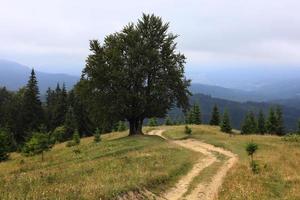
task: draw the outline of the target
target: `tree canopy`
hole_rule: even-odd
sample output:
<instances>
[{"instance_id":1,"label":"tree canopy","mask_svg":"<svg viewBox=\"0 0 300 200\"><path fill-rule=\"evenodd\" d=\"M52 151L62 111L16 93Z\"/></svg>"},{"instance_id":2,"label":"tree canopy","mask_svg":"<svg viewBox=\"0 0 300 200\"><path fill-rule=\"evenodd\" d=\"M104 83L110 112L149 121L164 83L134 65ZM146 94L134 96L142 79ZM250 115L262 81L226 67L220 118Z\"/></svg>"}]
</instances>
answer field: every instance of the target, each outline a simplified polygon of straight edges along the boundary
<instances>
[{"instance_id":1,"label":"tree canopy","mask_svg":"<svg viewBox=\"0 0 300 200\"><path fill-rule=\"evenodd\" d=\"M156 16L143 14L142 18L135 24L131 23L126 26L119 32L107 36L102 44L97 40L90 41L90 49L91 53L88 57L79 88L81 88L81 92L89 97L97 113L102 113L97 116L102 123L110 121L128 120L130 128L130 134L141 134L143 121L147 118L158 117L165 117L168 110L174 106L177 106L185 110L188 106L188 97L189 93L188 88L191 82L184 77L184 70L185 56L176 51L176 45L175 40L177 36L169 32L169 23L163 23L161 18Z\"/></svg>"}]
</instances>

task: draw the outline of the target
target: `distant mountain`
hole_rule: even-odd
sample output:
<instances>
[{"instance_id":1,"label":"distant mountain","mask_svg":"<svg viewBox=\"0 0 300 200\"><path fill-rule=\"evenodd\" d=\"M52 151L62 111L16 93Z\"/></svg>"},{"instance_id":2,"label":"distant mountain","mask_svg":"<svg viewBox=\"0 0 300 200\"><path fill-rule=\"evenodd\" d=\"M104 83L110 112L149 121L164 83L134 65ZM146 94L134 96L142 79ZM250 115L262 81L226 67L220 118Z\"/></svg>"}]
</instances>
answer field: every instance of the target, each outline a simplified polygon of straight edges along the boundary
<instances>
[{"instance_id":1,"label":"distant mountain","mask_svg":"<svg viewBox=\"0 0 300 200\"><path fill-rule=\"evenodd\" d=\"M249 111L253 111L257 113L261 109L263 110L267 118L268 112L270 107L276 105L275 103L271 103L245 102L244 103L240 102L227 100L219 98L215 98L208 95L200 94L194 94L190 100L192 104L196 102L200 104L201 108L202 115L204 123L209 123L210 118L212 109L216 103L220 109L222 113L226 107L230 114L231 121L234 128L239 129L241 128L241 125L244 119L245 114ZM297 122L299 118L300 109L295 108L282 105L282 108L284 116L284 120L286 131L291 131L297 129ZM174 109L170 111L170 116L174 119L182 119L184 114L178 109Z\"/></svg>"},{"instance_id":2,"label":"distant mountain","mask_svg":"<svg viewBox=\"0 0 300 200\"><path fill-rule=\"evenodd\" d=\"M0 86L4 86L8 88L10 90L17 90L21 87L25 86L28 80L30 74L31 68L15 62L4 60L0 60ZM69 75L65 74L55 74L47 73L36 71L36 75L39 83L39 87L42 94L43 93L47 90L48 87L52 87L52 88L56 87L56 83L61 83L59 84L65 83L68 89L72 88L75 83L79 80L79 77Z\"/></svg>"},{"instance_id":3,"label":"distant mountain","mask_svg":"<svg viewBox=\"0 0 300 200\"><path fill-rule=\"evenodd\" d=\"M293 99L295 102L298 98L300 101L300 84L298 84L299 80L287 80L283 81L276 82L268 83L252 91L241 90L239 89L234 89L223 87L204 84L198 83L192 83L190 89L193 94L199 93L209 95L213 97L225 99L235 101L244 102L248 101L265 102L269 102L267 101L273 102L281 99L277 102L282 102L285 100Z\"/></svg>"}]
</instances>

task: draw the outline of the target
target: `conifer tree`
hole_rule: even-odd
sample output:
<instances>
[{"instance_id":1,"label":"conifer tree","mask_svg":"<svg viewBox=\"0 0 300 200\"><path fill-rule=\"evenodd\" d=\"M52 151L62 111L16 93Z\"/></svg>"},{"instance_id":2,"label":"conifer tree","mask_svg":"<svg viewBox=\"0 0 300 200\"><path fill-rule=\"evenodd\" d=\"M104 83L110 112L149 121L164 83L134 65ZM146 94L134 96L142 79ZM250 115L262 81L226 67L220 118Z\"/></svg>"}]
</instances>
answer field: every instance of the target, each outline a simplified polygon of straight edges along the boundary
<instances>
[{"instance_id":1,"label":"conifer tree","mask_svg":"<svg viewBox=\"0 0 300 200\"><path fill-rule=\"evenodd\" d=\"M42 105L40 99L39 93L38 84L34 70L32 68L31 74L24 93L22 111L23 119L23 123L25 130L25 132L30 133L30 132L38 130L38 129L41 124L43 120L43 112ZM26 135L25 138L26 136L28 137L30 135Z\"/></svg>"},{"instance_id":2,"label":"conifer tree","mask_svg":"<svg viewBox=\"0 0 300 200\"><path fill-rule=\"evenodd\" d=\"M67 134L65 135L69 138L64 138L66 139L70 138L74 133L74 132L77 128L77 123L75 117L73 108L70 106L67 113L66 112L66 117L64 125L65 125L66 130Z\"/></svg>"},{"instance_id":3,"label":"conifer tree","mask_svg":"<svg viewBox=\"0 0 300 200\"><path fill-rule=\"evenodd\" d=\"M258 116L258 122L257 120L258 124L258 133L263 134L265 134L266 130L265 118L264 114L262 110L260 110Z\"/></svg>"},{"instance_id":4,"label":"conifer tree","mask_svg":"<svg viewBox=\"0 0 300 200\"><path fill-rule=\"evenodd\" d=\"M269 114L267 124L267 132L270 134L276 134L277 130L277 118L273 108L271 107L269 111Z\"/></svg>"},{"instance_id":5,"label":"conifer tree","mask_svg":"<svg viewBox=\"0 0 300 200\"><path fill-rule=\"evenodd\" d=\"M220 127L221 125L221 131L227 133L231 133L232 130L230 120L229 115L227 110L224 111L224 112L222 121Z\"/></svg>"},{"instance_id":6,"label":"conifer tree","mask_svg":"<svg viewBox=\"0 0 300 200\"><path fill-rule=\"evenodd\" d=\"M73 137L73 141L74 145L79 145L80 143L80 135L77 129L74 131Z\"/></svg>"},{"instance_id":7,"label":"conifer tree","mask_svg":"<svg viewBox=\"0 0 300 200\"><path fill-rule=\"evenodd\" d=\"M192 124L194 124L198 125L202 123L201 116L200 106L198 104L194 104L192 112L193 112Z\"/></svg>"},{"instance_id":8,"label":"conifer tree","mask_svg":"<svg viewBox=\"0 0 300 200\"><path fill-rule=\"evenodd\" d=\"M252 112L248 112L246 116L242 127L242 132L240 133L245 134L253 134L257 132L257 124L254 113Z\"/></svg>"},{"instance_id":9,"label":"conifer tree","mask_svg":"<svg viewBox=\"0 0 300 200\"><path fill-rule=\"evenodd\" d=\"M96 128L96 130L94 136L94 142L99 143L101 140L101 132L99 128Z\"/></svg>"},{"instance_id":10,"label":"conifer tree","mask_svg":"<svg viewBox=\"0 0 300 200\"><path fill-rule=\"evenodd\" d=\"M219 111L217 105L214 105L211 118L210 123L210 125L219 126L220 124L220 116Z\"/></svg>"},{"instance_id":11,"label":"conifer tree","mask_svg":"<svg viewBox=\"0 0 300 200\"><path fill-rule=\"evenodd\" d=\"M276 112L276 134L282 136L280 135L284 135L284 124L283 120L282 111L280 107L278 106L277 105Z\"/></svg>"}]
</instances>

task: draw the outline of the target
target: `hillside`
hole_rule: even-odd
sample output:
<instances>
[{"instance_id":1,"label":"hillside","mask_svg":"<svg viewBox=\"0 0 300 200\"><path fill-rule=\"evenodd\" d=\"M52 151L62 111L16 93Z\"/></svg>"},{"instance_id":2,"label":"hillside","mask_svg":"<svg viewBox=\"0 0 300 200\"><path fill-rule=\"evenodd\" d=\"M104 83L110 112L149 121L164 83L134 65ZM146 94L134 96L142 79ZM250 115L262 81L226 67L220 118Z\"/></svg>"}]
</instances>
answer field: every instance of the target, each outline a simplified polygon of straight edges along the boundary
<instances>
[{"instance_id":1,"label":"hillside","mask_svg":"<svg viewBox=\"0 0 300 200\"><path fill-rule=\"evenodd\" d=\"M200 94L194 94L191 98L191 104L195 103L199 103L201 107L203 122L208 123L210 119L213 106L216 104L220 108L221 112L226 108L229 110L231 120L233 128L239 129L244 119L245 114L249 111L253 111L257 113L261 108L267 116L270 107L276 105L276 103L270 103L260 102L262 103L254 102L240 102L227 100L219 98L215 98L208 95ZM285 106L281 106L283 111L284 116L284 120L286 131L297 130L297 124L299 117L300 109L292 107ZM178 118L182 118L183 116L181 111L177 109L170 110L170 116L174 119Z\"/></svg>"},{"instance_id":2,"label":"hillside","mask_svg":"<svg viewBox=\"0 0 300 200\"><path fill-rule=\"evenodd\" d=\"M203 125L198 126L192 125L192 135L188 136L184 132L184 126L164 126L144 129L158 136L138 136L126 137L128 132L118 132L102 135L102 142L95 144L92 137L82 139L79 146L67 148L65 143L58 144L49 152L45 152L45 161L41 162L41 156L25 157L17 153L13 153L10 160L0 164L0 193L2 199L41 199L45 198L56 199L120 199L124 200L141 199L173 200L183 197L191 200L202 199L207 200L218 199L222 200L237 199L261 200L278 199L300 199L299 193L300 185L298 179L300 170L298 156L300 152L299 143L285 140L277 136L241 135L237 134L231 137L224 133L220 132L218 127ZM254 157L260 167L255 175L249 167L249 159L244 147L251 141L257 143L259 148Z\"/></svg>"},{"instance_id":3,"label":"hillside","mask_svg":"<svg viewBox=\"0 0 300 200\"><path fill-rule=\"evenodd\" d=\"M45 162L40 161L42 156L26 157L14 152L10 160L0 164L0 199L8 200L13 199L98 199L111 199L124 194L130 191L139 191L145 189L158 192L166 189L172 186L179 178L190 170L197 154L188 150L167 142L156 136L146 136L126 137L128 132L114 133L102 136L102 140L99 144L94 143L92 137L82 139L78 147L67 148L65 143L58 144L49 152L45 152Z\"/></svg>"},{"instance_id":4,"label":"hillside","mask_svg":"<svg viewBox=\"0 0 300 200\"><path fill-rule=\"evenodd\" d=\"M10 90L17 90L21 87L23 87L27 83L31 68L28 67L15 62L3 60L0 60L0 86L4 86L8 88ZM65 74L53 74L36 71L37 78L38 80L41 93L43 93L46 91L48 87L52 87L52 88L56 87L56 83L61 83L59 84L65 83L68 89L72 88L75 83L79 80L79 77L77 77Z\"/></svg>"}]
</instances>

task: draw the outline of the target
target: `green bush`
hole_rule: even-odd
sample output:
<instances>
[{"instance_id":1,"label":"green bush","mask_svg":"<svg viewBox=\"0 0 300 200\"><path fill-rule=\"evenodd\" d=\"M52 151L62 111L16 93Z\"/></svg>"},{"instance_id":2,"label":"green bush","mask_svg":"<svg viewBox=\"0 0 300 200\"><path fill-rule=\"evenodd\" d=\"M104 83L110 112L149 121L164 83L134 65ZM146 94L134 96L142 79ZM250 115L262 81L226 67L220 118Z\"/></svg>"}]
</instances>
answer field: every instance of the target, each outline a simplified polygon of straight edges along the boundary
<instances>
[{"instance_id":1,"label":"green bush","mask_svg":"<svg viewBox=\"0 0 300 200\"><path fill-rule=\"evenodd\" d=\"M52 147L52 145L49 139L49 134L36 132L37 133L34 133L28 142L26 142L22 150L22 153L26 156L32 156L38 154L42 154L42 160L44 160L44 152L50 150Z\"/></svg>"},{"instance_id":2,"label":"green bush","mask_svg":"<svg viewBox=\"0 0 300 200\"><path fill-rule=\"evenodd\" d=\"M78 130L75 130L74 134L73 135L73 141L75 145L79 145L80 143L80 136Z\"/></svg>"},{"instance_id":3,"label":"green bush","mask_svg":"<svg viewBox=\"0 0 300 200\"><path fill-rule=\"evenodd\" d=\"M67 140L68 139L67 136L67 131L65 127L66 126L58 126L60 127L56 127L54 131L53 131L51 135L51 139L54 143L59 142L63 142Z\"/></svg>"},{"instance_id":4,"label":"green bush","mask_svg":"<svg viewBox=\"0 0 300 200\"><path fill-rule=\"evenodd\" d=\"M247 144L246 149L247 153L251 158L250 166L251 168L254 173L257 173L259 169L258 162L257 164L255 160L254 162L253 156L254 158L254 155L258 148L258 145L256 143L252 142L251 142Z\"/></svg>"},{"instance_id":5,"label":"green bush","mask_svg":"<svg viewBox=\"0 0 300 200\"><path fill-rule=\"evenodd\" d=\"M289 134L283 137L282 138L283 141L290 142L300 142L300 135L298 134Z\"/></svg>"},{"instance_id":6,"label":"green bush","mask_svg":"<svg viewBox=\"0 0 300 200\"><path fill-rule=\"evenodd\" d=\"M185 128L185 132L184 130L185 134L190 135L192 134L192 129L190 128L186 125Z\"/></svg>"},{"instance_id":7,"label":"green bush","mask_svg":"<svg viewBox=\"0 0 300 200\"><path fill-rule=\"evenodd\" d=\"M94 135L94 142L99 143L101 140L101 132L99 128L97 128Z\"/></svg>"},{"instance_id":8,"label":"green bush","mask_svg":"<svg viewBox=\"0 0 300 200\"><path fill-rule=\"evenodd\" d=\"M148 122L148 126L157 126L158 124L157 119L155 118L150 118Z\"/></svg>"},{"instance_id":9,"label":"green bush","mask_svg":"<svg viewBox=\"0 0 300 200\"><path fill-rule=\"evenodd\" d=\"M126 125L124 121L120 121L119 120L118 125L117 131L121 132L126 130L127 129Z\"/></svg>"}]
</instances>

